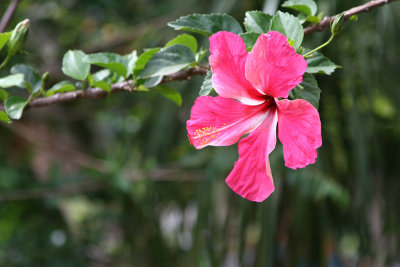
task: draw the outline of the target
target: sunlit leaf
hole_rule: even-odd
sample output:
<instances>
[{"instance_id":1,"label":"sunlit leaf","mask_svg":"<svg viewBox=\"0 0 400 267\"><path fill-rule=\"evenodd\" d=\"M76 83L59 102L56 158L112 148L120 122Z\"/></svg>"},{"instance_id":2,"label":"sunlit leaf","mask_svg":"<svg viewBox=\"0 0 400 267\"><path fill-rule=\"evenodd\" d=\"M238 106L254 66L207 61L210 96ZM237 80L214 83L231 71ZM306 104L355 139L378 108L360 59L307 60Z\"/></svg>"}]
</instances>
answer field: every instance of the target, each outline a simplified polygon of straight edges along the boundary
<instances>
[{"instance_id":1,"label":"sunlit leaf","mask_svg":"<svg viewBox=\"0 0 400 267\"><path fill-rule=\"evenodd\" d=\"M212 72L213 71L209 70L204 78L199 94L200 96L204 96L209 94L213 89L212 80L211 81L212 76Z\"/></svg>"},{"instance_id":2,"label":"sunlit leaf","mask_svg":"<svg viewBox=\"0 0 400 267\"><path fill-rule=\"evenodd\" d=\"M4 89L0 89L0 101L4 101L8 96L9 94Z\"/></svg>"},{"instance_id":3,"label":"sunlit leaf","mask_svg":"<svg viewBox=\"0 0 400 267\"><path fill-rule=\"evenodd\" d=\"M107 92L110 92L111 90L111 85L109 84L105 81L99 81L97 82L96 82L92 85L95 87L97 87Z\"/></svg>"},{"instance_id":4,"label":"sunlit leaf","mask_svg":"<svg viewBox=\"0 0 400 267\"><path fill-rule=\"evenodd\" d=\"M7 88L15 86L24 88L24 75L22 74L11 74L13 75L9 75L2 78L0 78L0 88Z\"/></svg>"},{"instance_id":5,"label":"sunlit leaf","mask_svg":"<svg viewBox=\"0 0 400 267\"><path fill-rule=\"evenodd\" d=\"M306 21L314 24L319 23L321 21L323 14L323 12L320 12L317 16L313 15L308 15L301 13L297 16L297 17L301 23L302 24L306 22Z\"/></svg>"},{"instance_id":6,"label":"sunlit leaf","mask_svg":"<svg viewBox=\"0 0 400 267\"><path fill-rule=\"evenodd\" d=\"M200 49L200 51L198 51L195 55L196 62L200 62L204 57L207 54L208 50L204 49Z\"/></svg>"},{"instance_id":7,"label":"sunlit leaf","mask_svg":"<svg viewBox=\"0 0 400 267\"><path fill-rule=\"evenodd\" d=\"M154 87L154 89L165 97L171 100L179 106L181 106L182 102L182 98L179 92L178 92L172 88L164 85L159 85L161 86Z\"/></svg>"},{"instance_id":8,"label":"sunlit leaf","mask_svg":"<svg viewBox=\"0 0 400 267\"><path fill-rule=\"evenodd\" d=\"M260 11L247 11L245 15L244 23L245 29L246 27L247 32L253 32L261 34L262 33L266 33L269 31L270 23L271 25L272 16L268 14L264 13Z\"/></svg>"},{"instance_id":9,"label":"sunlit leaf","mask_svg":"<svg viewBox=\"0 0 400 267\"><path fill-rule=\"evenodd\" d=\"M23 64L19 64L14 66L10 69L12 74L17 74L19 73L24 75L24 80L27 84L27 86L30 90L31 92L35 93L41 90L41 78L39 74L31 67Z\"/></svg>"},{"instance_id":10,"label":"sunlit leaf","mask_svg":"<svg viewBox=\"0 0 400 267\"><path fill-rule=\"evenodd\" d=\"M58 93L63 93L73 91L77 89L75 87L71 82L67 81L62 81L58 83L57 83L50 88L46 93L46 96L50 96L55 94Z\"/></svg>"},{"instance_id":11,"label":"sunlit leaf","mask_svg":"<svg viewBox=\"0 0 400 267\"><path fill-rule=\"evenodd\" d=\"M9 32L0 33L0 50L2 49L9 39L11 35L12 32L13 31Z\"/></svg>"},{"instance_id":12,"label":"sunlit leaf","mask_svg":"<svg viewBox=\"0 0 400 267\"><path fill-rule=\"evenodd\" d=\"M127 69L128 63L127 59L120 55L112 53L108 53L104 52L105 53L100 53L90 54L85 56L84 61L88 63L106 68L112 71L117 73L122 76L126 78L128 73Z\"/></svg>"},{"instance_id":13,"label":"sunlit leaf","mask_svg":"<svg viewBox=\"0 0 400 267\"><path fill-rule=\"evenodd\" d=\"M68 76L78 80L85 80L87 77L90 71L90 64L85 61L84 62L85 55L86 54L79 50L70 50L63 56L62 69L63 73Z\"/></svg>"},{"instance_id":14,"label":"sunlit leaf","mask_svg":"<svg viewBox=\"0 0 400 267\"><path fill-rule=\"evenodd\" d=\"M296 18L292 15L288 13L285 13L278 11L274 17L273 18L271 22L270 30L277 31L288 37L289 40L295 40L295 46L296 51L299 49L302 43L304 35L304 31L302 26L298 19Z\"/></svg>"},{"instance_id":15,"label":"sunlit leaf","mask_svg":"<svg viewBox=\"0 0 400 267\"><path fill-rule=\"evenodd\" d=\"M131 75L135 66L136 62L138 58L136 50L134 50L129 54L122 56L126 59L127 63L127 76Z\"/></svg>"},{"instance_id":16,"label":"sunlit leaf","mask_svg":"<svg viewBox=\"0 0 400 267\"><path fill-rule=\"evenodd\" d=\"M5 110L9 117L17 120L21 118L23 111L25 107L28 103L27 100L21 97L17 96L11 96L7 98L4 103Z\"/></svg>"},{"instance_id":17,"label":"sunlit leaf","mask_svg":"<svg viewBox=\"0 0 400 267\"><path fill-rule=\"evenodd\" d=\"M150 60L145 67L138 76L140 78L146 78L158 76L162 76L172 74L186 67L195 62L195 58L193 53L191 49L183 45L176 44L165 48L156 53Z\"/></svg>"},{"instance_id":18,"label":"sunlit leaf","mask_svg":"<svg viewBox=\"0 0 400 267\"><path fill-rule=\"evenodd\" d=\"M194 37L188 34L181 34L176 37L168 42L165 46L166 47L170 46L174 44L179 44L184 45L190 48L193 52L194 53L196 53L197 49L198 46L197 41Z\"/></svg>"},{"instance_id":19,"label":"sunlit leaf","mask_svg":"<svg viewBox=\"0 0 400 267\"><path fill-rule=\"evenodd\" d=\"M0 121L4 122L8 124L10 124L12 122L6 113L7 112L1 111L0 112Z\"/></svg>"},{"instance_id":20,"label":"sunlit leaf","mask_svg":"<svg viewBox=\"0 0 400 267\"><path fill-rule=\"evenodd\" d=\"M96 82L105 80L110 77L111 73L109 69L103 69L99 71L92 74L89 74L88 79L90 86L94 86L92 85ZM108 80L107 82L109 82Z\"/></svg>"},{"instance_id":21,"label":"sunlit leaf","mask_svg":"<svg viewBox=\"0 0 400 267\"><path fill-rule=\"evenodd\" d=\"M155 54L160 51L160 48L153 48L147 50L140 55L137 60L134 69L134 74L137 75L143 70L146 65Z\"/></svg>"},{"instance_id":22,"label":"sunlit leaf","mask_svg":"<svg viewBox=\"0 0 400 267\"><path fill-rule=\"evenodd\" d=\"M317 6L314 0L288 0L283 3L282 6L283 7L289 8L295 10L308 16L313 16L316 14L317 10Z\"/></svg>"},{"instance_id":23,"label":"sunlit leaf","mask_svg":"<svg viewBox=\"0 0 400 267\"><path fill-rule=\"evenodd\" d=\"M221 31L228 31L233 33L238 34L242 33L243 31L239 23L232 17L226 14L192 14L194 15L183 16L176 20L167 24L176 30L184 30L210 36L215 33Z\"/></svg>"},{"instance_id":24,"label":"sunlit leaf","mask_svg":"<svg viewBox=\"0 0 400 267\"><path fill-rule=\"evenodd\" d=\"M45 72L42 76L41 78L40 89L44 92L45 87L49 79L49 72Z\"/></svg>"},{"instance_id":25,"label":"sunlit leaf","mask_svg":"<svg viewBox=\"0 0 400 267\"><path fill-rule=\"evenodd\" d=\"M151 88L157 86L162 81L163 77L164 76L155 76L157 77L152 77L144 80L143 86L145 86L147 88Z\"/></svg>"}]
</instances>

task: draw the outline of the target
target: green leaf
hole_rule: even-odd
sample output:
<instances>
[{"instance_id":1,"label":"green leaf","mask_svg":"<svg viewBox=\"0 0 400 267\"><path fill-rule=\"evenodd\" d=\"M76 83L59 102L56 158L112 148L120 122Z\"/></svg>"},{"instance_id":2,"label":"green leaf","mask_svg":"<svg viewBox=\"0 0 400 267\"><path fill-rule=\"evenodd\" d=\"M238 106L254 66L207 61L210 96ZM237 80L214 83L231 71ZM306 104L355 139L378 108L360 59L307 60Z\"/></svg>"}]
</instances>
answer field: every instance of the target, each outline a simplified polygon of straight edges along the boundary
<instances>
[{"instance_id":1,"label":"green leaf","mask_svg":"<svg viewBox=\"0 0 400 267\"><path fill-rule=\"evenodd\" d=\"M0 50L2 49L9 39L12 33L12 32L13 31L9 32L0 33Z\"/></svg>"},{"instance_id":2,"label":"green leaf","mask_svg":"<svg viewBox=\"0 0 400 267\"><path fill-rule=\"evenodd\" d=\"M204 49L200 49L200 51L195 54L196 63L197 62L199 62L199 64L204 57L208 51L209 50Z\"/></svg>"},{"instance_id":3,"label":"green leaf","mask_svg":"<svg viewBox=\"0 0 400 267\"><path fill-rule=\"evenodd\" d=\"M146 65L155 54L160 51L160 48L153 48L147 50L140 55L137 60L134 69L134 74L137 76L143 70Z\"/></svg>"},{"instance_id":4,"label":"green leaf","mask_svg":"<svg viewBox=\"0 0 400 267\"><path fill-rule=\"evenodd\" d=\"M313 24L316 24L320 22L322 18L323 14L323 12L322 12L317 15L319 16L314 16L310 15L308 16L302 13L300 13L297 17L302 25L304 23L307 21Z\"/></svg>"},{"instance_id":5,"label":"green leaf","mask_svg":"<svg viewBox=\"0 0 400 267\"><path fill-rule=\"evenodd\" d=\"M131 75L135 66L137 60L138 58L136 49L129 54L123 56L127 62L127 77Z\"/></svg>"},{"instance_id":6,"label":"green leaf","mask_svg":"<svg viewBox=\"0 0 400 267\"><path fill-rule=\"evenodd\" d=\"M249 32L244 33L240 34L240 36L243 40L247 48L250 49L252 48L260 35L259 33Z\"/></svg>"},{"instance_id":7,"label":"green leaf","mask_svg":"<svg viewBox=\"0 0 400 267\"><path fill-rule=\"evenodd\" d=\"M307 21L311 23L315 24L319 23L322 17L318 16L308 16L306 17L306 21Z\"/></svg>"},{"instance_id":8,"label":"green leaf","mask_svg":"<svg viewBox=\"0 0 400 267\"><path fill-rule=\"evenodd\" d=\"M283 7L289 8L295 10L308 16L313 16L316 14L317 10L317 6L314 0L288 0L283 3L282 6Z\"/></svg>"},{"instance_id":9,"label":"green leaf","mask_svg":"<svg viewBox=\"0 0 400 267\"><path fill-rule=\"evenodd\" d=\"M149 92L150 90L146 87L143 85L138 85L136 90L139 92Z\"/></svg>"},{"instance_id":10,"label":"green leaf","mask_svg":"<svg viewBox=\"0 0 400 267\"><path fill-rule=\"evenodd\" d=\"M0 89L0 100L1 102L5 101L5 100L8 96L9 94L4 89Z\"/></svg>"},{"instance_id":11,"label":"green leaf","mask_svg":"<svg viewBox=\"0 0 400 267\"><path fill-rule=\"evenodd\" d=\"M127 73L128 61L123 56L116 54L112 53L108 53L104 52L106 53L98 53L87 55L84 59L85 62L102 67L106 68L112 71L117 73L125 78L127 77Z\"/></svg>"},{"instance_id":12,"label":"green leaf","mask_svg":"<svg viewBox=\"0 0 400 267\"><path fill-rule=\"evenodd\" d=\"M84 60L86 54L79 50L70 50L64 55L62 65L62 70L64 74L77 80L81 80L82 81L86 79L89 73L90 69L90 64L85 61Z\"/></svg>"},{"instance_id":13,"label":"green leaf","mask_svg":"<svg viewBox=\"0 0 400 267\"><path fill-rule=\"evenodd\" d=\"M201 86L201 88L199 94L201 96L209 95L209 93L213 90L212 79L212 72L213 71L209 70L206 75Z\"/></svg>"},{"instance_id":14,"label":"green leaf","mask_svg":"<svg viewBox=\"0 0 400 267\"><path fill-rule=\"evenodd\" d=\"M105 81L99 81L97 82L96 82L92 85L95 87L97 87L107 92L111 92L111 86Z\"/></svg>"},{"instance_id":15,"label":"green leaf","mask_svg":"<svg viewBox=\"0 0 400 267\"><path fill-rule=\"evenodd\" d=\"M8 124L11 124L11 121L7 114L3 111L0 111L0 121L4 122Z\"/></svg>"},{"instance_id":16,"label":"green leaf","mask_svg":"<svg viewBox=\"0 0 400 267\"><path fill-rule=\"evenodd\" d=\"M181 106L182 102L182 98L179 92L170 87L162 85L158 86L153 88L165 97L171 100L177 104L179 106Z\"/></svg>"},{"instance_id":17,"label":"green leaf","mask_svg":"<svg viewBox=\"0 0 400 267\"><path fill-rule=\"evenodd\" d=\"M314 107L318 109L319 105L320 95L321 91L319 87L318 86L317 82L313 75L308 73L305 73L303 77L303 81L300 85L296 86L290 93L291 97L294 99L303 99L307 101L313 105Z\"/></svg>"},{"instance_id":18,"label":"green leaf","mask_svg":"<svg viewBox=\"0 0 400 267\"><path fill-rule=\"evenodd\" d=\"M190 48L195 55L196 52L198 47L197 40L192 36L188 34L181 34L176 37L168 42L165 46L166 47L170 46L174 44L179 44L184 45Z\"/></svg>"},{"instance_id":19,"label":"green leaf","mask_svg":"<svg viewBox=\"0 0 400 267\"><path fill-rule=\"evenodd\" d=\"M21 118L23 111L28 102L27 100L21 97L17 96L10 96L5 100L4 105L6 111L10 118L15 119L17 120Z\"/></svg>"},{"instance_id":20,"label":"green leaf","mask_svg":"<svg viewBox=\"0 0 400 267\"><path fill-rule=\"evenodd\" d=\"M46 96L51 96L57 93L63 93L73 91L77 90L76 89L75 87L71 82L67 81L62 81L54 85L46 92Z\"/></svg>"},{"instance_id":21,"label":"green leaf","mask_svg":"<svg viewBox=\"0 0 400 267\"><path fill-rule=\"evenodd\" d=\"M15 86L24 88L24 75L22 74L13 74L2 78L0 78L0 88L7 88Z\"/></svg>"},{"instance_id":22,"label":"green leaf","mask_svg":"<svg viewBox=\"0 0 400 267\"><path fill-rule=\"evenodd\" d=\"M228 31L233 33L238 34L242 33L243 31L239 23L232 17L226 14L192 14L194 15L183 16L176 20L167 24L176 30L184 30L210 36L215 33L221 31Z\"/></svg>"},{"instance_id":23,"label":"green leaf","mask_svg":"<svg viewBox=\"0 0 400 267\"><path fill-rule=\"evenodd\" d=\"M32 93L35 93L40 91L41 87L41 78L39 74L31 67L23 64L19 64L12 67L11 72L13 74L17 74L19 73L24 75L24 80L27 85L27 86Z\"/></svg>"},{"instance_id":24,"label":"green leaf","mask_svg":"<svg viewBox=\"0 0 400 267\"><path fill-rule=\"evenodd\" d=\"M143 84L146 88L151 88L157 86L161 82L163 77L161 76L155 76L157 77L152 77L145 80Z\"/></svg>"},{"instance_id":25,"label":"green leaf","mask_svg":"<svg viewBox=\"0 0 400 267\"><path fill-rule=\"evenodd\" d=\"M145 67L138 76L140 78L146 78L158 76L162 76L172 74L186 67L195 62L195 58L193 53L191 49L186 46L178 44L176 44L165 48L156 53L150 60Z\"/></svg>"},{"instance_id":26,"label":"green leaf","mask_svg":"<svg viewBox=\"0 0 400 267\"><path fill-rule=\"evenodd\" d=\"M270 23L271 25L272 16L268 14L264 13L260 11L247 11L245 15L244 23L245 29L246 27L247 32L253 32L261 34L262 33L266 33L269 31Z\"/></svg>"},{"instance_id":27,"label":"green leaf","mask_svg":"<svg viewBox=\"0 0 400 267\"><path fill-rule=\"evenodd\" d=\"M41 79L40 89L44 94L45 87L49 79L49 72L45 72L42 76Z\"/></svg>"},{"instance_id":28,"label":"green leaf","mask_svg":"<svg viewBox=\"0 0 400 267\"><path fill-rule=\"evenodd\" d=\"M88 78L89 84L90 86L94 86L94 83L101 81L104 81L108 83L111 83L111 76L110 78L111 73L109 69L103 69L93 74L89 74Z\"/></svg>"},{"instance_id":29,"label":"green leaf","mask_svg":"<svg viewBox=\"0 0 400 267\"><path fill-rule=\"evenodd\" d=\"M329 75L334 72L335 69L341 67L334 63L329 59L318 52L314 52L316 53L313 53L313 57L307 58L306 59L306 60L308 64L306 71L308 73L316 73Z\"/></svg>"},{"instance_id":30,"label":"green leaf","mask_svg":"<svg viewBox=\"0 0 400 267\"><path fill-rule=\"evenodd\" d=\"M292 15L288 13L285 13L278 11L274 17L273 18L271 23L270 30L277 31L288 37L289 40L295 40L295 50L297 51L300 47L302 43L304 35L304 31L302 26L297 18L296 18Z\"/></svg>"}]
</instances>

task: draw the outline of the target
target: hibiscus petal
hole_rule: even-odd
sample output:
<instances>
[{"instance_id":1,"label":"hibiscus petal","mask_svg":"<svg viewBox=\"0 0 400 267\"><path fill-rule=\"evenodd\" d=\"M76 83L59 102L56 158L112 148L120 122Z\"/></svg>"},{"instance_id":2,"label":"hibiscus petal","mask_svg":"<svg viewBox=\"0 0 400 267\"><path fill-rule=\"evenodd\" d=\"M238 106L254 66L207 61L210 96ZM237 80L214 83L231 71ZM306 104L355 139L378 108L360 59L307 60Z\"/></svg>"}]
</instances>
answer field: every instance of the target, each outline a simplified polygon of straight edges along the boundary
<instances>
[{"instance_id":1,"label":"hibiscus petal","mask_svg":"<svg viewBox=\"0 0 400 267\"><path fill-rule=\"evenodd\" d=\"M317 157L317 153L316 149L322 145L321 130L321 124L318 112L309 102L299 99L291 101L286 99L280 101L276 101L278 108L278 135L283 147L284 158L286 166L293 169L302 168L309 164L315 163Z\"/></svg>"},{"instance_id":2,"label":"hibiscus petal","mask_svg":"<svg viewBox=\"0 0 400 267\"><path fill-rule=\"evenodd\" d=\"M262 104L266 99L245 79L245 64L248 54L246 50L246 47L241 37L230 32L219 32L209 37L211 57L210 55L209 60L212 70L212 83L217 93L221 96L227 98L234 98L245 104L252 105Z\"/></svg>"},{"instance_id":3,"label":"hibiscus petal","mask_svg":"<svg viewBox=\"0 0 400 267\"><path fill-rule=\"evenodd\" d=\"M266 34L260 35L255 44L246 62L245 69L245 75L248 81L260 92L274 97L280 97L287 98L290 90L300 83L302 82L302 76L305 72L307 67L307 63L303 57L295 52L294 48L289 45L285 36L278 32L271 31Z\"/></svg>"},{"instance_id":4,"label":"hibiscus petal","mask_svg":"<svg viewBox=\"0 0 400 267\"><path fill-rule=\"evenodd\" d=\"M196 99L191 111L191 118L187 122L187 129L190 140L194 146L198 149L202 148L208 145L219 146L225 146L233 144L237 142L241 136L253 130L263 121L266 116L266 110L271 102L262 104L257 106L251 106L245 105L233 99L220 97L201 96Z\"/></svg>"},{"instance_id":5,"label":"hibiscus petal","mask_svg":"<svg viewBox=\"0 0 400 267\"><path fill-rule=\"evenodd\" d=\"M277 113L275 107L271 107L267 113L267 117L262 124L247 137L240 140L239 145L239 159L235 164L234 168L226 179L226 183L230 186L232 190L241 196L250 200L260 202L266 199L275 189L273 182L268 155L274 149L276 142L276 135Z\"/></svg>"}]
</instances>

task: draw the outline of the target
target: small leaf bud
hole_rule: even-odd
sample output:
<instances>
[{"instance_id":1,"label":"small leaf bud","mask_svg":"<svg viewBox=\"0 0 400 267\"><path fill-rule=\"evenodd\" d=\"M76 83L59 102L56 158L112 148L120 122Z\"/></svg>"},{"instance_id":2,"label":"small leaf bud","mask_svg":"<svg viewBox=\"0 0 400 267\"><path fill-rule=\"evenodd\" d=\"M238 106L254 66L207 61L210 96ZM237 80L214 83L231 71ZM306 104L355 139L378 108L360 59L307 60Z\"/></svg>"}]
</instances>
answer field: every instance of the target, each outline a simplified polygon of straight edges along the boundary
<instances>
[{"instance_id":1,"label":"small leaf bud","mask_svg":"<svg viewBox=\"0 0 400 267\"><path fill-rule=\"evenodd\" d=\"M29 23L29 19L26 19L17 24L17 25L13 31L9 40L7 44L7 49L9 57L10 56L14 56L22 47L26 39L30 24Z\"/></svg>"},{"instance_id":2,"label":"small leaf bud","mask_svg":"<svg viewBox=\"0 0 400 267\"><path fill-rule=\"evenodd\" d=\"M344 22L344 12L342 12L342 13L336 16L332 24L331 25L331 31L333 35L337 35L342 31Z\"/></svg>"}]
</instances>

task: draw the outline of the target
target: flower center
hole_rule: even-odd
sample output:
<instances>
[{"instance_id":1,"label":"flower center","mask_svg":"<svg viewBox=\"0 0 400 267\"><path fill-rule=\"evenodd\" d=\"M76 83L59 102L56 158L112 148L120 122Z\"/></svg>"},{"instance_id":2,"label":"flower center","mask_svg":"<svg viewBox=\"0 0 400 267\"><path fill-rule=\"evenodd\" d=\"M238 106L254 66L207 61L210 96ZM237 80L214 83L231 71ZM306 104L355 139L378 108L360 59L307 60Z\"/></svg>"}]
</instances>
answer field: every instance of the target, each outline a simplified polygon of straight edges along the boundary
<instances>
[{"instance_id":1,"label":"flower center","mask_svg":"<svg viewBox=\"0 0 400 267\"><path fill-rule=\"evenodd\" d=\"M202 146L204 146L209 143L216 138L221 134L220 129L226 126L226 123L221 124L223 125L217 126L211 126L200 128L195 131L193 135L188 135L190 144L193 145L194 143L199 144Z\"/></svg>"}]
</instances>

